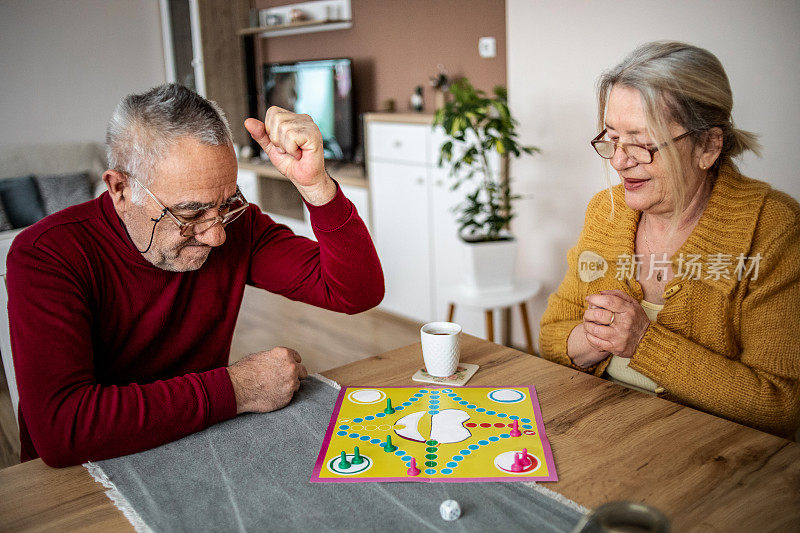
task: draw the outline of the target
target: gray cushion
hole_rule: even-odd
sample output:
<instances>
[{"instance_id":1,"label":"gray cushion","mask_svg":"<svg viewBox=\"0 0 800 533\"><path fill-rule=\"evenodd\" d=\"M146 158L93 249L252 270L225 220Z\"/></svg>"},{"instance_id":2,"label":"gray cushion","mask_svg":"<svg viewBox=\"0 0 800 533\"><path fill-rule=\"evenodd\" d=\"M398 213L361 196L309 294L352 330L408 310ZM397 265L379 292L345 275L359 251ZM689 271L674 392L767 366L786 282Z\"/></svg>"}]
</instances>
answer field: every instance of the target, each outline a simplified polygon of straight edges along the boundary
<instances>
[{"instance_id":1,"label":"gray cushion","mask_svg":"<svg viewBox=\"0 0 800 533\"><path fill-rule=\"evenodd\" d=\"M0 179L0 200L10 221L14 228L26 227L36 222L45 216L38 189L33 175L24 177Z\"/></svg>"},{"instance_id":2,"label":"gray cushion","mask_svg":"<svg viewBox=\"0 0 800 533\"><path fill-rule=\"evenodd\" d=\"M93 191L102 185L101 176L107 168L105 158L105 147L101 143L85 141L68 141L62 142L10 144L0 144L0 177L5 177L29 175L44 176L48 175L89 171Z\"/></svg>"},{"instance_id":3,"label":"gray cushion","mask_svg":"<svg viewBox=\"0 0 800 533\"><path fill-rule=\"evenodd\" d=\"M92 199L90 180L88 172L71 173L42 176L37 176L36 179L43 204L45 213L49 215L66 208Z\"/></svg>"}]
</instances>

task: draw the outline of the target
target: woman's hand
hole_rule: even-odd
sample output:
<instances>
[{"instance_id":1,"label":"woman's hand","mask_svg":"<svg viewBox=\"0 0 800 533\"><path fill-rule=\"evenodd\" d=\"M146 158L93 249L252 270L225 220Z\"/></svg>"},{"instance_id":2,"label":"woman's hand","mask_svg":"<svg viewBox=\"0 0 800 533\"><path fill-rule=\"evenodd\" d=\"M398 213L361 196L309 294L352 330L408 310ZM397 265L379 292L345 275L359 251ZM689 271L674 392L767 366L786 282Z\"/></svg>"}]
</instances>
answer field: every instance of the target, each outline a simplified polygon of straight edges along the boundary
<instances>
[{"instance_id":1,"label":"woman's hand","mask_svg":"<svg viewBox=\"0 0 800 533\"><path fill-rule=\"evenodd\" d=\"M607 351L621 357L631 358L650 325L650 321L640 303L624 292L619 290L610 290L591 295L586 298L591 307L584 312L584 328L587 340L595 349Z\"/></svg>"},{"instance_id":2,"label":"woman's hand","mask_svg":"<svg viewBox=\"0 0 800 533\"><path fill-rule=\"evenodd\" d=\"M597 349L588 342L585 329L585 324L578 324L570 333L567 343L567 354L574 364L581 368L585 369L601 361L611 354L607 351Z\"/></svg>"}]
</instances>

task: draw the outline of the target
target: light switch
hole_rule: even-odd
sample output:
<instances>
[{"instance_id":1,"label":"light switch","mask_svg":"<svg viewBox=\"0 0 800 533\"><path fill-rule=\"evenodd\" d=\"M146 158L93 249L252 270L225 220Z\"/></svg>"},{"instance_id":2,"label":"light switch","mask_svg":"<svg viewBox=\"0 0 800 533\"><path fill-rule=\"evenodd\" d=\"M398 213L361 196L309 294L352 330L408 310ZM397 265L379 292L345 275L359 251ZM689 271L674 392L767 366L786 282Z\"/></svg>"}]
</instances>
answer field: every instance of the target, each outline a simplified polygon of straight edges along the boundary
<instances>
[{"instance_id":1,"label":"light switch","mask_svg":"<svg viewBox=\"0 0 800 533\"><path fill-rule=\"evenodd\" d=\"M485 58L492 58L496 56L496 41L494 37L481 37L478 44L479 52L480 57Z\"/></svg>"}]
</instances>

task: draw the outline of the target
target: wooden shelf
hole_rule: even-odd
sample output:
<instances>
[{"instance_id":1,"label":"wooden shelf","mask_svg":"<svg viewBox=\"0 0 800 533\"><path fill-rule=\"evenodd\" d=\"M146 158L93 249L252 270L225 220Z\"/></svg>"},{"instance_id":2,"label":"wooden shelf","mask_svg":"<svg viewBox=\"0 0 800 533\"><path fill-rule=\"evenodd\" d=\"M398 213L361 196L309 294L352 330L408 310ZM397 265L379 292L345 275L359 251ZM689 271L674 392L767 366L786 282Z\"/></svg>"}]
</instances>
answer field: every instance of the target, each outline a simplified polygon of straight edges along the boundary
<instances>
[{"instance_id":1,"label":"wooden shelf","mask_svg":"<svg viewBox=\"0 0 800 533\"><path fill-rule=\"evenodd\" d=\"M239 35L243 36L258 35L262 37L275 37L285 35L344 29L348 29L352 27L352 20L313 20L281 25L271 26L252 27L243 29L239 31Z\"/></svg>"},{"instance_id":2,"label":"wooden shelf","mask_svg":"<svg viewBox=\"0 0 800 533\"><path fill-rule=\"evenodd\" d=\"M328 162L326 164L327 171L336 181L343 185L365 188L369 186L362 166L350 163ZM259 177L289 181L271 163L251 162L241 161L240 159L239 164L239 169L254 171Z\"/></svg>"}]
</instances>

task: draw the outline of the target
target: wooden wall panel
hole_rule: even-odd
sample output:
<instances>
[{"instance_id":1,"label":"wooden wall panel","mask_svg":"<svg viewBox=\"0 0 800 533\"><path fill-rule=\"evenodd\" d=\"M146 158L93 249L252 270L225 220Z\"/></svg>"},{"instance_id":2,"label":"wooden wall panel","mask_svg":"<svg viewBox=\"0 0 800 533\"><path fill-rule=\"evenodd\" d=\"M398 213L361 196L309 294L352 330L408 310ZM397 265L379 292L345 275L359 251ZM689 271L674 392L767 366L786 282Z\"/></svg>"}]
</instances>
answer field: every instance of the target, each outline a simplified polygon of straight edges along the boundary
<instances>
[{"instance_id":1,"label":"wooden wall panel","mask_svg":"<svg viewBox=\"0 0 800 533\"><path fill-rule=\"evenodd\" d=\"M249 135L242 124L247 116L246 88L242 42L237 31L248 26L250 4L248 0L200 0L199 4L205 75L207 97L220 105L225 112L230 123L235 143L241 145L249 143Z\"/></svg>"}]
</instances>

